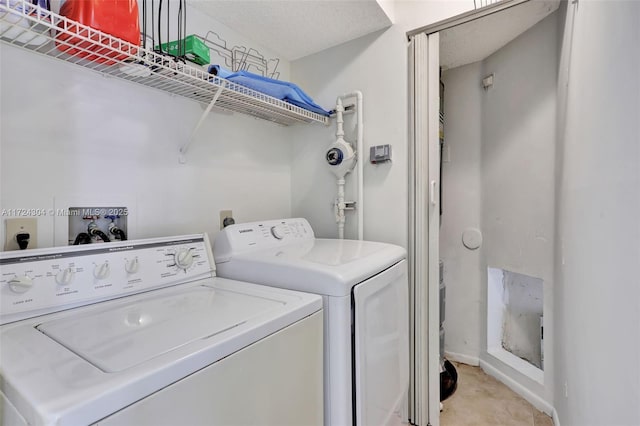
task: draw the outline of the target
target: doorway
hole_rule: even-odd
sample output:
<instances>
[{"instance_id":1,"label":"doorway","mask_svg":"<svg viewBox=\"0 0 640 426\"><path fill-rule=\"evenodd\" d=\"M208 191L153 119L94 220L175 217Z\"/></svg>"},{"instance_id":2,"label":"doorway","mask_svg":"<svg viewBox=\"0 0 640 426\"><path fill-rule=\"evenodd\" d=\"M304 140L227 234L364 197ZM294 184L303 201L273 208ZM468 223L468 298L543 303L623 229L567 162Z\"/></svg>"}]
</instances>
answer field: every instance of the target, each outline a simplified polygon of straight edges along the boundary
<instances>
[{"instance_id":1,"label":"doorway","mask_svg":"<svg viewBox=\"0 0 640 426\"><path fill-rule=\"evenodd\" d=\"M552 375L552 364L545 363L544 374L531 378L490 353L488 341L488 267L539 278L547 286L551 285L553 265L552 246L553 234L555 103L557 63L554 44L557 21L553 16L560 1L507 0L409 33L410 107L409 246L413 336L411 419L418 425L439 425L440 374L439 303L440 299L438 265L443 260L446 291L445 354L460 361L477 365L513 389L539 409L551 413L549 386L544 384L544 377ZM444 142L441 156L439 118L444 113ZM444 111L440 107L440 80L444 82ZM550 292L541 292L544 306L551 304ZM545 75L531 75L543 65ZM471 85L470 91L461 92L465 84ZM552 323L551 315L545 315L544 322Z\"/></svg>"}]
</instances>

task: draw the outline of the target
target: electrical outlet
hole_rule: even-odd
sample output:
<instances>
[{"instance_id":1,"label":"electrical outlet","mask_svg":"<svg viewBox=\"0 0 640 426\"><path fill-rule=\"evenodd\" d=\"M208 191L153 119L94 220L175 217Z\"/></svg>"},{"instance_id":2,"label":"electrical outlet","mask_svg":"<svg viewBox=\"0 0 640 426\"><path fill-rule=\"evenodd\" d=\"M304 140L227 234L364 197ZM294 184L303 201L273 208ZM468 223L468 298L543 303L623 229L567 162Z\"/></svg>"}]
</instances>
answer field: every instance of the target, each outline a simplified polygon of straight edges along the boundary
<instances>
[{"instance_id":1,"label":"electrical outlet","mask_svg":"<svg viewBox=\"0 0 640 426\"><path fill-rule=\"evenodd\" d=\"M5 235L6 240L4 250L8 251L11 250L20 250L16 236L19 234L24 233L29 234L29 240L27 248L37 248L37 218L9 218L5 220L6 230Z\"/></svg>"},{"instance_id":2,"label":"electrical outlet","mask_svg":"<svg viewBox=\"0 0 640 426\"><path fill-rule=\"evenodd\" d=\"M224 222L225 219L229 218L233 219L233 215L232 210L221 210L219 214L220 222L219 220L219 225L221 230L225 227Z\"/></svg>"}]
</instances>

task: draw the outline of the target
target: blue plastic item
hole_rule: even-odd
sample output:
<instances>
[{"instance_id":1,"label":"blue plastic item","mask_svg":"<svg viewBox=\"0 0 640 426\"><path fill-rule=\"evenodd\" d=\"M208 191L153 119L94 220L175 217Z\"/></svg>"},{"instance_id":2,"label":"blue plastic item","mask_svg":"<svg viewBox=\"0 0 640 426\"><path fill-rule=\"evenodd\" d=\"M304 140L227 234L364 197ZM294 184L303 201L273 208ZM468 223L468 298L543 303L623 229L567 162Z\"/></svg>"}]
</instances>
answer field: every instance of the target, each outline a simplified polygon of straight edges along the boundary
<instances>
[{"instance_id":1,"label":"blue plastic item","mask_svg":"<svg viewBox=\"0 0 640 426\"><path fill-rule=\"evenodd\" d=\"M209 74L212 74L219 77L227 79L230 76L234 74L234 73L218 65L209 65L208 70Z\"/></svg>"},{"instance_id":2,"label":"blue plastic item","mask_svg":"<svg viewBox=\"0 0 640 426\"><path fill-rule=\"evenodd\" d=\"M210 65L208 69L209 73L228 80L237 83L273 97L280 99L305 109L322 115L329 116L330 112L325 110L315 102L295 84L288 82L273 79L244 71L231 72L218 65Z\"/></svg>"}]
</instances>

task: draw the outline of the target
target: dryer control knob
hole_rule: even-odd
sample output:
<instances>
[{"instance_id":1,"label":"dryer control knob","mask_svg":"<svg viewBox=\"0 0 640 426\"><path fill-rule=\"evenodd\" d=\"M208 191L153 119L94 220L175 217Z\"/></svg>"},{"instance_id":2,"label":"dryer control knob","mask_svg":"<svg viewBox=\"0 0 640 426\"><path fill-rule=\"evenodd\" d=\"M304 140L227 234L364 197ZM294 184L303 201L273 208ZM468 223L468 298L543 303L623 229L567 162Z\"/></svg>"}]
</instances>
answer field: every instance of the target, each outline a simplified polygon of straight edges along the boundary
<instances>
[{"instance_id":1,"label":"dryer control knob","mask_svg":"<svg viewBox=\"0 0 640 426\"><path fill-rule=\"evenodd\" d=\"M104 262L104 263L95 266L94 271L93 273L95 278L99 280L107 278L110 274L110 266L108 262Z\"/></svg>"},{"instance_id":2,"label":"dryer control knob","mask_svg":"<svg viewBox=\"0 0 640 426\"><path fill-rule=\"evenodd\" d=\"M125 269L127 273L132 274L137 273L139 269L139 262L137 257L134 257L136 258L126 260L125 265Z\"/></svg>"},{"instance_id":3,"label":"dryer control knob","mask_svg":"<svg viewBox=\"0 0 640 426\"><path fill-rule=\"evenodd\" d=\"M63 270L59 271L56 275L55 279L58 284L61 285L68 286L73 281L75 272L70 267Z\"/></svg>"},{"instance_id":4,"label":"dryer control knob","mask_svg":"<svg viewBox=\"0 0 640 426\"><path fill-rule=\"evenodd\" d=\"M192 249L180 249L174 254L175 265L184 270L188 269L193 263L194 259L193 255L191 252Z\"/></svg>"},{"instance_id":5,"label":"dryer control knob","mask_svg":"<svg viewBox=\"0 0 640 426\"><path fill-rule=\"evenodd\" d=\"M284 229L280 226L272 226L270 229L271 233L275 239L282 240L285 236Z\"/></svg>"},{"instance_id":6,"label":"dryer control knob","mask_svg":"<svg viewBox=\"0 0 640 426\"><path fill-rule=\"evenodd\" d=\"M33 280L29 276L26 275L22 276L16 276L8 282L10 289L15 293L24 293L31 289L33 285Z\"/></svg>"}]
</instances>

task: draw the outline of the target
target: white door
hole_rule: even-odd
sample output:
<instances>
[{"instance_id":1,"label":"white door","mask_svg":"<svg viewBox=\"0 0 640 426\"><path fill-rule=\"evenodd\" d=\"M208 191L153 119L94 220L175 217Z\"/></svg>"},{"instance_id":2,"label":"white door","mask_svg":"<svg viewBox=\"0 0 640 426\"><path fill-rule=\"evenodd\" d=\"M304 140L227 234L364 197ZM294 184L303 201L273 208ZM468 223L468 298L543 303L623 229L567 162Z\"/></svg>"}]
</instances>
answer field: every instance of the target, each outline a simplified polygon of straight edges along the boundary
<instances>
[{"instance_id":1,"label":"white door","mask_svg":"<svg viewBox=\"0 0 640 426\"><path fill-rule=\"evenodd\" d=\"M410 418L417 426L439 426L439 280L438 276L439 246L439 189L440 185L439 118L439 33L428 35L421 33L412 37L409 47L410 70L410 122L409 213L409 246L411 313L411 357Z\"/></svg>"},{"instance_id":2,"label":"white door","mask_svg":"<svg viewBox=\"0 0 640 426\"><path fill-rule=\"evenodd\" d=\"M357 425L374 425L385 426L398 425L406 421L405 416L409 383L409 334L407 261L403 260L379 274L356 286L353 290L355 362L355 397L356 409L355 416Z\"/></svg>"}]
</instances>

